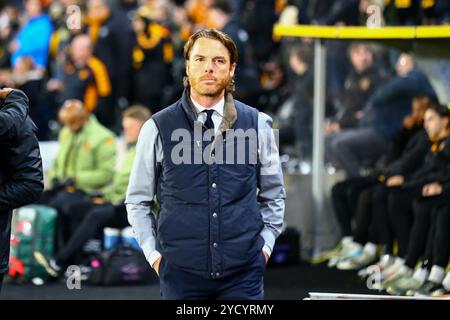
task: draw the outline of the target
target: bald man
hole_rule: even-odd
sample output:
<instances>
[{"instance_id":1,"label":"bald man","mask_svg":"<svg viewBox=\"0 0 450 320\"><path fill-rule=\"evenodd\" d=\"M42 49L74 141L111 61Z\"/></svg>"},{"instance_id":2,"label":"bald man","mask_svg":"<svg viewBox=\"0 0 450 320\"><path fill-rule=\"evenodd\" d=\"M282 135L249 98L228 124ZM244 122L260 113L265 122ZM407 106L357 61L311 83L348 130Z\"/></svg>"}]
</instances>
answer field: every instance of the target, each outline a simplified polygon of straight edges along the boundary
<instances>
[{"instance_id":1,"label":"bald man","mask_svg":"<svg viewBox=\"0 0 450 320\"><path fill-rule=\"evenodd\" d=\"M71 178L74 182L74 187L86 193L94 191L109 183L113 177L115 164L116 154L115 137L113 133L98 122L95 116L88 113L85 108L82 102L78 100L67 100L59 111L59 119L64 126L60 133L59 138L60 148L53 167L50 173L50 177L52 181L64 181Z\"/></svg>"},{"instance_id":2,"label":"bald man","mask_svg":"<svg viewBox=\"0 0 450 320\"><path fill-rule=\"evenodd\" d=\"M72 203L77 201L86 194L92 193L110 183L114 176L116 157L116 147L114 134L98 122L95 116L89 113L81 101L77 100L67 100L59 111L59 120L64 125L59 135L59 152L48 175L51 185L41 198L40 203L46 204L55 208L61 213Z\"/></svg>"}]
</instances>

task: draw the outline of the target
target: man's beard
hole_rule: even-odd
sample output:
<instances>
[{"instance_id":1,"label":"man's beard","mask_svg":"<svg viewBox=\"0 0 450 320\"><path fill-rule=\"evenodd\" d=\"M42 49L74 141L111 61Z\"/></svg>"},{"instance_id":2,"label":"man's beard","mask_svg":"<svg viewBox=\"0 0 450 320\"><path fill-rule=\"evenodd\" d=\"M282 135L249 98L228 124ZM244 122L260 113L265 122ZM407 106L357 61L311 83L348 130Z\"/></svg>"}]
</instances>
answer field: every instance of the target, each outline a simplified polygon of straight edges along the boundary
<instances>
[{"instance_id":1,"label":"man's beard","mask_svg":"<svg viewBox=\"0 0 450 320\"><path fill-rule=\"evenodd\" d=\"M222 93L224 89L226 89L230 84L232 79L233 78L229 77L221 80L216 79L217 83L213 86L209 86L202 84L201 80L198 80L193 78L189 78L189 83L192 89L193 89L199 94L203 96L212 97L216 97Z\"/></svg>"}]
</instances>

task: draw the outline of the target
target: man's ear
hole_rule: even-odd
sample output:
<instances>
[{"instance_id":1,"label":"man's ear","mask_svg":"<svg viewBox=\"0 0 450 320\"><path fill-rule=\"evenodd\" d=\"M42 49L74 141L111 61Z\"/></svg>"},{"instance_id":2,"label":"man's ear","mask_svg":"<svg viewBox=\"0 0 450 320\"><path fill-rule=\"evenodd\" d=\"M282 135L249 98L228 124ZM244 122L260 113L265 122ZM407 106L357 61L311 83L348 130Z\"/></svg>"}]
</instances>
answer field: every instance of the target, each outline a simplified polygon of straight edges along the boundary
<instances>
[{"instance_id":1,"label":"man's ear","mask_svg":"<svg viewBox=\"0 0 450 320\"><path fill-rule=\"evenodd\" d=\"M237 65L238 64L234 63L232 65L231 63L230 70L230 76L233 77L234 77L235 71Z\"/></svg>"},{"instance_id":2,"label":"man's ear","mask_svg":"<svg viewBox=\"0 0 450 320\"><path fill-rule=\"evenodd\" d=\"M189 75L189 64L188 66L189 60L186 60L185 65L185 72L188 77Z\"/></svg>"}]
</instances>

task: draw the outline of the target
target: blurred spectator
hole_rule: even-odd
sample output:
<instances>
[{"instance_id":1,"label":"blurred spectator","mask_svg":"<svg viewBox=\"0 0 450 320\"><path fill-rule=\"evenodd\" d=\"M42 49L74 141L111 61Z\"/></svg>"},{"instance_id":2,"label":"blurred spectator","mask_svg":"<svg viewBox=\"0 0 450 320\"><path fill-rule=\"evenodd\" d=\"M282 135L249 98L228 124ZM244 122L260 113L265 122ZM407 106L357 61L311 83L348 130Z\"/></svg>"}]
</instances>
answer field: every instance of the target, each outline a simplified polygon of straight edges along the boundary
<instances>
[{"instance_id":1,"label":"blurred spectator","mask_svg":"<svg viewBox=\"0 0 450 320\"><path fill-rule=\"evenodd\" d=\"M111 107L108 122L108 127L115 127L118 125L117 120L117 113L116 106L123 108L127 106L129 100L130 86L130 81L125 81L130 77L132 53L132 33L131 22L120 11L111 9L106 0L89 0L87 3L87 16L86 21L87 27L87 31L94 45L94 55L100 59L106 66L110 76L112 87L113 99L116 103Z\"/></svg>"},{"instance_id":2,"label":"blurred spectator","mask_svg":"<svg viewBox=\"0 0 450 320\"><path fill-rule=\"evenodd\" d=\"M334 106L339 105L339 101L342 100L342 95L345 89L345 80L351 70L351 65L347 54L350 41L330 39L327 43L326 68L326 101Z\"/></svg>"},{"instance_id":3,"label":"blurred spectator","mask_svg":"<svg viewBox=\"0 0 450 320\"><path fill-rule=\"evenodd\" d=\"M359 25L360 21L359 0L335 1L330 4L329 2L320 0L310 0L308 3L308 13L311 24L326 25ZM327 99L336 105L336 100L341 100L341 93L344 89L343 85L347 75L350 71L350 65L347 59L345 59L348 46L347 41L342 41L330 40L327 45L327 61L326 65L327 79Z\"/></svg>"},{"instance_id":4,"label":"blurred spectator","mask_svg":"<svg viewBox=\"0 0 450 320\"><path fill-rule=\"evenodd\" d=\"M286 81L286 75L280 63L276 58L268 61L262 65L260 78L262 91L259 93L257 101L258 109L271 114L276 113L282 103L290 94Z\"/></svg>"},{"instance_id":5,"label":"blurred spectator","mask_svg":"<svg viewBox=\"0 0 450 320\"><path fill-rule=\"evenodd\" d=\"M51 171L49 175L53 183L57 184L63 182L67 179L73 178L74 187L87 192L92 191L110 182L114 171L115 159L115 142L114 135L100 124L96 120L95 116L89 114L83 104L77 100L67 100L59 111L60 121L64 124L64 128L61 130L59 139L60 145L60 150Z\"/></svg>"},{"instance_id":6,"label":"blurred spectator","mask_svg":"<svg viewBox=\"0 0 450 320\"><path fill-rule=\"evenodd\" d=\"M46 68L47 64L48 56L49 43L53 28L50 18L44 11L42 1L38 0L25 0L26 20L25 24L21 28L13 42L10 45L9 49L12 54L11 61L13 67L21 56L31 56L38 68Z\"/></svg>"},{"instance_id":7,"label":"blurred spectator","mask_svg":"<svg viewBox=\"0 0 450 320\"><path fill-rule=\"evenodd\" d=\"M137 12L133 22L133 26L135 33L135 37L133 51L133 74L132 97L134 103L138 103L147 106L153 114L160 110L165 89L169 85L171 78L171 65L174 58L174 54L170 31L161 21L164 18L165 14L160 17L155 16L153 10L147 6L141 6Z\"/></svg>"},{"instance_id":8,"label":"blurred spectator","mask_svg":"<svg viewBox=\"0 0 450 320\"><path fill-rule=\"evenodd\" d=\"M93 112L102 124L109 127L113 126L112 117L114 113L113 103L111 100L111 86L108 71L102 61L93 56L93 49L91 39L86 35L78 35L72 41L70 45L69 54L57 75L61 78L49 80L48 89L51 91L59 91L57 103L59 104L69 99L75 99L83 101L84 106L88 112Z\"/></svg>"},{"instance_id":9,"label":"blurred spectator","mask_svg":"<svg viewBox=\"0 0 450 320\"><path fill-rule=\"evenodd\" d=\"M364 164L371 163L383 154L386 150L387 142L400 127L403 119L409 111L413 96L422 94L429 96L437 96L424 73L415 66L413 59L410 55L403 53L399 58L396 66L397 76L375 91L375 93L370 97L368 102L361 114L359 128L344 130L337 134L331 139L329 148L330 156L336 163L340 167L344 169L348 177L360 176L360 171Z\"/></svg>"},{"instance_id":10,"label":"blurred spectator","mask_svg":"<svg viewBox=\"0 0 450 320\"><path fill-rule=\"evenodd\" d=\"M50 187L41 198L40 202L48 204L58 209L65 205L69 205L72 198L97 190L111 182L115 171L116 152L115 137L113 133L97 122L95 115L90 115L86 110L81 101L75 100L67 100L59 111L59 119L65 125L58 136L59 150L57 156L49 173Z\"/></svg>"},{"instance_id":11,"label":"blurred spectator","mask_svg":"<svg viewBox=\"0 0 450 320\"><path fill-rule=\"evenodd\" d=\"M326 134L330 134L337 133L344 129L357 127L359 122L358 118L358 114L366 104L369 98L373 93L388 77L387 73L382 66L376 65L375 61L374 53L369 46L361 42L353 42L349 47L349 56L352 66L352 68L345 81L344 87L344 91L342 95L342 100L338 101L335 107L337 114L328 121L325 130Z\"/></svg>"},{"instance_id":12,"label":"blurred spectator","mask_svg":"<svg viewBox=\"0 0 450 320\"><path fill-rule=\"evenodd\" d=\"M14 38L19 28L19 23L18 25L19 17L18 19L19 14L18 9L12 6L7 6L3 8L0 14L0 69L2 69L10 67L11 54L8 49L9 44Z\"/></svg>"},{"instance_id":13,"label":"blurred spectator","mask_svg":"<svg viewBox=\"0 0 450 320\"><path fill-rule=\"evenodd\" d=\"M51 76L57 76L56 73L57 73L55 64L61 63L68 48L74 37L84 31L85 25L83 24L85 12L84 12L83 7L80 3L80 0L63 0L59 2L53 2L49 8L49 13L51 17L54 28L50 42L50 46L49 50L51 62L50 67ZM75 6L80 9L78 17L74 15L70 17L67 16L68 10L70 6Z\"/></svg>"},{"instance_id":14,"label":"blurred spectator","mask_svg":"<svg viewBox=\"0 0 450 320\"><path fill-rule=\"evenodd\" d=\"M314 75L312 65L313 61L312 54L312 48L308 45L304 44L298 45L292 48L289 57L289 68L287 76L288 81L292 93L290 97L293 104L293 108L292 112L288 118L289 122L284 124L280 129L280 142L283 144L297 145L300 149L300 155L302 159L306 161L311 160L312 152L312 132L313 100L313 95Z\"/></svg>"},{"instance_id":15,"label":"blurred spectator","mask_svg":"<svg viewBox=\"0 0 450 320\"><path fill-rule=\"evenodd\" d=\"M11 86L12 86L21 90L28 96L30 108L30 117L36 125L38 129L37 136L39 141L49 140L52 138L49 126L50 114L46 84L43 70L36 67L32 57L27 57L25 56L18 59L11 75Z\"/></svg>"}]
</instances>

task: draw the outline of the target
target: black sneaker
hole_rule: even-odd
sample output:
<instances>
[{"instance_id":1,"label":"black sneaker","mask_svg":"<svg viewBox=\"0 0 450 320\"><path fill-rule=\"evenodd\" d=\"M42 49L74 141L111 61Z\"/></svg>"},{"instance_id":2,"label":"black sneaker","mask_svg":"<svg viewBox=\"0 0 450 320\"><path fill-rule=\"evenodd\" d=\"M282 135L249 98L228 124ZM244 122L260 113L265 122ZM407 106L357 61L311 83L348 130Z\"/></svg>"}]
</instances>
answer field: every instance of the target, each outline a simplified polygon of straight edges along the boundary
<instances>
[{"instance_id":1,"label":"black sneaker","mask_svg":"<svg viewBox=\"0 0 450 320\"><path fill-rule=\"evenodd\" d=\"M51 276L56 278L59 277L61 271L61 267L56 264L55 260L51 258L47 258L40 252L36 251L35 253L34 251L34 257L39 264L44 267L47 273Z\"/></svg>"}]
</instances>

